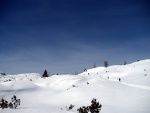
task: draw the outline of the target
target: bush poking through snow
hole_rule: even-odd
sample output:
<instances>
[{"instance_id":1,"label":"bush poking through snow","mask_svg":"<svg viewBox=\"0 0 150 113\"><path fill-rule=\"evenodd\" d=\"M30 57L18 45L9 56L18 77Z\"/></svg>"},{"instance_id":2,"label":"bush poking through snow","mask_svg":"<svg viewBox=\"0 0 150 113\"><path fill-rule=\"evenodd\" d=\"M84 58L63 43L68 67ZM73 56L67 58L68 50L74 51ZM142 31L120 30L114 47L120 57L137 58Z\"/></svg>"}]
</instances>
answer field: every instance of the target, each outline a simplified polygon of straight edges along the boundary
<instances>
[{"instance_id":1,"label":"bush poking through snow","mask_svg":"<svg viewBox=\"0 0 150 113\"><path fill-rule=\"evenodd\" d=\"M0 103L0 108L5 109L3 108L8 108L8 101L7 101L2 98L1 102Z\"/></svg>"},{"instance_id":2,"label":"bush poking through snow","mask_svg":"<svg viewBox=\"0 0 150 113\"><path fill-rule=\"evenodd\" d=\"M72 87L77 87L74 85L72 85Z\"/></svg>"},{"instance_id":3,"label":"bush poking through snow","mask_svg":"<svg viewBox=\"0 0 150 113\"><path fill-rule=\"evenodd\" d=\"M88 113L89 112L89 108L84 106L81 108L81 106L78 110L77 109L78 113Z\"/></svg>"},{"instance_id":4,"label":"bush poking through snow","mask_svg":"<svg viewBox=\"0 0 150 113\"><path fill-rule=\"evenodd\" d=\"M67 107L66 107L68 111L72 109L73 109L74 105L71 104L68 109Z\"/></svg>"},{"instance_id":5,"label":"bush poking through snow","mask_svg":"<svg viewBox=\"0 0 150 113\"><path fill-rule=\"evenodd\" d=\"M17 99L17 97L15 95L11 98L12 100L13 107L11 107L16 109L20 104L20 99Z\"/></svg>"},{"instance_id":6,"label":"bush poking through snow","mask_svg":"<svg viewBox=\"0 0 150 113\"><path fill-rule=\"evenodd\" d=\"M12 101L9 103L7 103L9 102L3 99L1 100L0 104L0 108L4 109L5 108L9 108L14 109L15 108L16 109L20 104L20 99L16 99L18 98L14 95L11 99Z\"/></svg>"},{"instance_id":7,"label":"bush poking through snow","mask_svg":"<svg viewBox=\"0 0 150 113\"><path fill-rule=\"evenodd\" d=\"M96 102L96 99L93 99L91 102L91 106L89 106L89 109L91 113L99 113L101 109L102 105L100 104L98 103L100 102Z\"/></svg>"},{"instance_id":8,"label":"bush poking through snow","mask_svg":"<svg viewBox=\"0 0 150 113\"><path fill-rule=\"evenodd\" d=\"M69 107L69 111L70 110L75 106L71 104Z\"/></svg>"},{"instance_id":9,"label":"bush poking through snow","mask_svg":"<svg viewBox=\"0 0 150 113\"><path fill-rule=\"evenodd\" d=\"M81 108L77 109L78 113L99 113L101 109L102 105L98 103L100 102L95 101L97 100L95 99L93 99L91 102L91 106L84 107L86 106L80 107Z\"/></svg>"},{"instance_id":10,"label":"bush poking through snow","mask_svg":"<svg viewBox=\"0 0 150 113\"><path fill-rule=\"evenodd\" d=\"M73 85L71 86L73 87L77 87L79 86Z\"/></svg>"}]
</instances>

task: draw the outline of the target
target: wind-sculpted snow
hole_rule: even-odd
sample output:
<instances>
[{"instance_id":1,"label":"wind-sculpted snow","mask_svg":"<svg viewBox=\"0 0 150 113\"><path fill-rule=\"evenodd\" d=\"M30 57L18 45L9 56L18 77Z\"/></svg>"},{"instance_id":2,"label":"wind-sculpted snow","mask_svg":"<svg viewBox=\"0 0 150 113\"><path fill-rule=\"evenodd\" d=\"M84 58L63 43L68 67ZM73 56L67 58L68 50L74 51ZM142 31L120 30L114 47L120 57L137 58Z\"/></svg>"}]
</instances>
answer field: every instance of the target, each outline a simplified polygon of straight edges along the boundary
<instances>
[{"instance_id":1,"label":"wind-sculpted snow","mask_svg":"<svg viewBox=\"0 0 150 113\"><path fill-rule=\"evenodd\" d=\"M106 68L104 67L99 67L87 70L87 72L84 72L78 75L56 75L49 77L43 78L38 74L28 74L12 75L8 75L4 77L1 77L0 81L0 98L8 99L14 95L21 99L21 105L16 109L6 109L2 110L0 107L0 113L28 113L26 112L35 113L78 113L77 109L83 106L88 106L93 98L95 98L99 101L102 106L100 113L150 113L150 106L149 108L150 102L150 60L145 60L137 62L131 64L110 66ZM68 111L66 107L69 107L71 104L76 106L72 109ZM119 82L119 78L122 80ZM11 81L7 80L10 79Z\"/></svg>"}]
</instances>

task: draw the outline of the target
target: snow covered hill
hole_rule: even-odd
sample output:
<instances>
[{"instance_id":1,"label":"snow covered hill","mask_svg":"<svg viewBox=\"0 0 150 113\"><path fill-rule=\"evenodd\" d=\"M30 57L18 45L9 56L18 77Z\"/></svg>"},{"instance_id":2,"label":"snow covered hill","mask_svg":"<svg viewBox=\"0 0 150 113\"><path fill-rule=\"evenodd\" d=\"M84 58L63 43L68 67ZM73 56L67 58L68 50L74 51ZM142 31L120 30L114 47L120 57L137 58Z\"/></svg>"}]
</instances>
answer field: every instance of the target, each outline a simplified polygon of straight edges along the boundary
<instances>
[{"instance_id":1,"label":"snow covered hill","mask_svg":"<svg viewBox=\"0 0 150 113\"><path fill-rule=\"evenodd\" d=\"M56 75L46 78L41 78L39 74L34 74L36 73L29 74L9 75L0 77L0 99L3 98L9 101L14 94L21 99L21 105L16 109L6 109L2 110L0 107L0 113L28 113L26 112L35 113L78 113L77 110L79 107L86 106L90 105L91 99L95 98L102 104L102 108L101 113L150 113L150 106L149 108L150 102L150 59L141 61L132 63L133 64L110 66L106 68L102 67L92 68L94 69L88 69L87 72L84 72L78 75ZM69 111L65 108L71 104L75 105L75 107ZM121 82L119 82L119 78L121 78Z\"/></svg>"},{"instance_id":2,"label":"snow covered hill","mask_svg":"<svg viewBox=\"0 0 150 113\"><path fill-rule=\"evenodd\" d=\"M148 86L149 88L150 84L150 60L148 60L150 59L146 60L135 62L131 64L123 65L119 65L111 66L107 68L103 67L99 67L87 70L87 72L84 72L79 75L98 75L104 78L109 78L110 80L114 80L118 81L118 80L120 77L123 84L123 82L131 84Z\"/></svg>"}]
</instances>

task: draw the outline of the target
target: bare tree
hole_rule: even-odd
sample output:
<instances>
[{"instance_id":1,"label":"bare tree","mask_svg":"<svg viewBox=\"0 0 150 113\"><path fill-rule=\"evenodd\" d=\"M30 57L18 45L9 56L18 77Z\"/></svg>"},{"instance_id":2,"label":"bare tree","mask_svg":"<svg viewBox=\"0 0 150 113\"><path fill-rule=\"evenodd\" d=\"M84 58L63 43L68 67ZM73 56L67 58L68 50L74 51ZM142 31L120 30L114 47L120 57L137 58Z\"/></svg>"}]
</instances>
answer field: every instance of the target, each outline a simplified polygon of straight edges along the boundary
<instances>
[{"instance_id":1,"label":"bare tree","mask_svg":"<svg viewBox=\"0 0 150 113\"><path fill-rule=\"evenodd\" d=\"M96 68L96 65L94 61L94 65L93 68Z\"/></svg>"},{"instance_id":2,"label":"bare tree","mask_svg":"<svg viewBox=\"0 0 150 113\"><path fill-rule=\"evenodd\" d=\"M128 64L126 63L128 62L124 61L124 65Z\"/></svg>"}]
</instances>

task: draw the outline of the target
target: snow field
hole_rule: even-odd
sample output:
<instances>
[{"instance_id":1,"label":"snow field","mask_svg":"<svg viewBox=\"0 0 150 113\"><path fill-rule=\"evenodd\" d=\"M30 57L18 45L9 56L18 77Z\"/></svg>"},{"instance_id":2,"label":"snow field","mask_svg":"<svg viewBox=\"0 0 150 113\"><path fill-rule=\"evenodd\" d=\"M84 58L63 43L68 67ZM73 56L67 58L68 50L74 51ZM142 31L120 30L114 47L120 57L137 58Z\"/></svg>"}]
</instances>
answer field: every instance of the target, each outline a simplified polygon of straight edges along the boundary
<instances>
[{"instance_id":1,"label":"snow field","mask_svg":"<svg viewBox=\"0 0 150 113\"><path fill-rule=\"evenodd\" d=\"M15 95L21 99L21 105L16 109L6 109L2 110L0 107L0 113L28 113L26 112L35 113L77 113L77 108L84 106L89 106L92 99L95 98L102 104L102 108L101 113L150 113L150 106L149 108L150 102L150 59L141 61L126 65L121 65L111 66L107 68L101 67L90 69L78 75L56 75L46 78L41 78L39 74L32 74L10 75L6 77L1 77L0 84L0 98L4 98L10 102L12 96ZM69 111L66 110L66 105L68 108L70 104L76 105L73 109ZM11 79L11 81L3 82L7 80L7 79ZM121 78L121 82L118 81L118 78Z\"/></svg>"}]
</instances>

